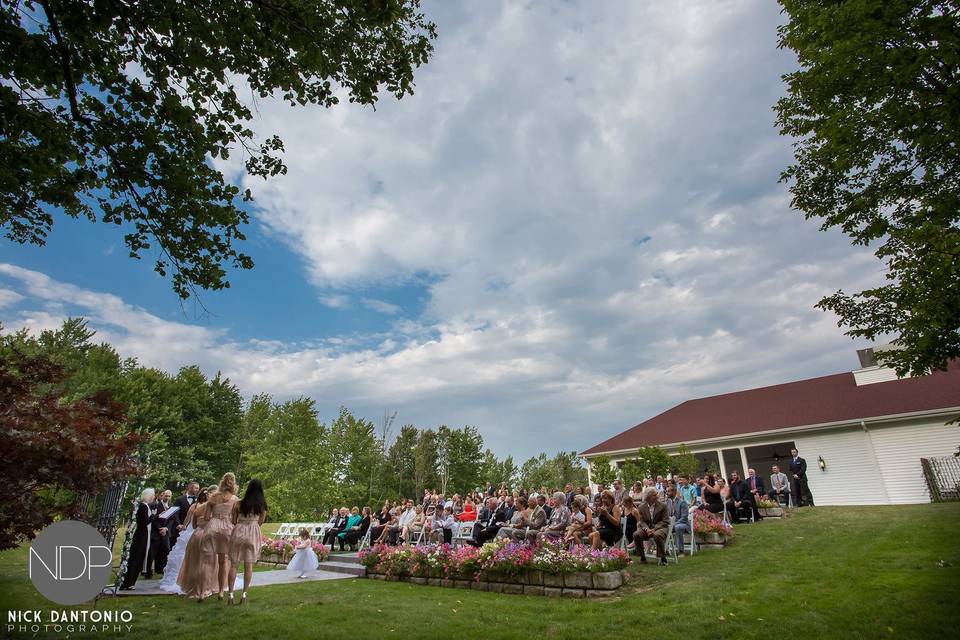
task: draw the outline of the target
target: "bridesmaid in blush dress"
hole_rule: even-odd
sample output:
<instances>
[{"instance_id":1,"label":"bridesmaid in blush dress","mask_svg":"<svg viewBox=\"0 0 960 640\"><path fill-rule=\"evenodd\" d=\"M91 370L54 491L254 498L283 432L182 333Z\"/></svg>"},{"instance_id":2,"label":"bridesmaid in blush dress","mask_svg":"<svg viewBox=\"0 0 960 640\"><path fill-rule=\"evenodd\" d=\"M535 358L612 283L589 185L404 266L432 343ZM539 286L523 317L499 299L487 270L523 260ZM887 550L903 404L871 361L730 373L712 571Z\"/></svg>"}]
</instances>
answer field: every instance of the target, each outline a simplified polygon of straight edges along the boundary
<instances>
[{"instance_id":1,"label":"bridesmaid in blush dress","mask_svg":"<svg viewBox=\"0 0 960 640\"><path fill-rule=\"evenodd\" d=\"M232 517L234 505L238 500L236 493L236 478L232 472L227 472L221 479L217 493L210 497L207 503L206 511L208 519L201 544L201 548L205 556L215 555L217 564L217 594L219 600L223 600L223 595L226 590L230 569L229 555L231 534L234 527Z\"/></svg>"},{"instance_id":2,"label":"bridesmaid in blush dress","mask_svg":"<svg viewBox=\"0 0 960 640\"><path fill-rule=\"evenodd\" d=\"M241 604L246 604L248 591L252 578L254 563L259 559L262 541L261 528L267 514L267 506L261 481L257 479L251 479L245 492L243 499L233 504L232 520L234 524L230 542L230 556L231 566L229 576L230 587L228 604L234 604L233 591L238 564L244 563Z\"/></svg>"},{"instance_id":3,"label":"bridesmaid in blush dress","mask_svg":"<svg viewBox=\"0 0 960 640\"><path fill-rule=\"evenodd\" d=\"M217 591L217 573L216 556L212 554L204 554L202 548L202 541L208 519L207 508L207 499L218 490L216 485L212 485L199 493L196 500L190 508L188 515L192 521L194 532L188 541L183 560L177 579L177 583L184 594L192 598L204 598Z\"/></svg>"}]
</instances>

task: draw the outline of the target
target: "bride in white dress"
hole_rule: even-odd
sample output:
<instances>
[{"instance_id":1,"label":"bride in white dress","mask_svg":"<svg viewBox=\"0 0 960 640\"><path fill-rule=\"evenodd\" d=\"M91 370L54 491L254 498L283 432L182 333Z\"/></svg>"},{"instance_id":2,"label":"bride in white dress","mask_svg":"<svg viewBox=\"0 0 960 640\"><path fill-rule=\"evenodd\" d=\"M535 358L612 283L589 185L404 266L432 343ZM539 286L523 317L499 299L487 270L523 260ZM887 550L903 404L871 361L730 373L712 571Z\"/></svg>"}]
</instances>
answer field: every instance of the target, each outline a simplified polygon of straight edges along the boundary
<instances>
[{"instance_id":1,"label":"bride in white dress","mask_svg":"<svg viewBox=\"0 0 960 640\"><path fill-rule=\"evenodd\" d=\"M184 592L177 583L177 579L184 557L187 544L194 532L193 523L193 504L190 509L187 514L187 525L180 533L174 546L169 553L167 558L167 562L162 579L159 585L160 590L180 595Z\"/></svg>"}]
</instances>

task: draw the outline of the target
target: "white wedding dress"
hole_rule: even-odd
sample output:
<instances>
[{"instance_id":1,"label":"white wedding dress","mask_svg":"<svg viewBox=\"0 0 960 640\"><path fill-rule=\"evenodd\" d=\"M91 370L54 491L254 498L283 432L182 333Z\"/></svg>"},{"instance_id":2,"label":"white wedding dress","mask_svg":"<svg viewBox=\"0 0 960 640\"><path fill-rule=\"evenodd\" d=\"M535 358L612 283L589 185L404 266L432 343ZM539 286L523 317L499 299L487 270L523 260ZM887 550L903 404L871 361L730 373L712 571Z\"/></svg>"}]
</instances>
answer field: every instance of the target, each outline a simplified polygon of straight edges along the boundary
<instances>
[{"instance_id":1,"label":"white wedding dress","mask_svg":"<svg viewBox=\"0 0 960 640\"><path fill-rule=\"evenodd\" d=\"M186 546L194 531L191 521L186 528L180 532L175 545L168 555L167 562L162 579L159 585L161 590L176 594L182 594L183 592L176 581L184 558Z\"/></svg>"}]
</instances>

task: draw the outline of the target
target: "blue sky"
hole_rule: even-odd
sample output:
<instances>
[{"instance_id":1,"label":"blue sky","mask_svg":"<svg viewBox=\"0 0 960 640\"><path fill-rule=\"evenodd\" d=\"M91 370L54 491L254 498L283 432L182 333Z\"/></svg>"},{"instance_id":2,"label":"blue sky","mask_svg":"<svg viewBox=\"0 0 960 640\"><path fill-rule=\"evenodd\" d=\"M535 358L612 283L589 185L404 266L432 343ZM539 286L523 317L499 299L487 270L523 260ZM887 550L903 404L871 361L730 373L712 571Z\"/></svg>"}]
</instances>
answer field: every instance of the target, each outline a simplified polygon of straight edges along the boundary
<instances>
[{"instance_id":1,"label":"blue sky","mask_svg":"<svg viewBox=\"0 0 960 640\"><path fill-rule=\"evenodd\" d=\"M209 315L181 302L153 271L151 256L129 260L117 229L59 218L46 248L0 243L0 318L7 329L54 327L67 315L82 315L121 352L167 370L197 362L210 374L222 369L247 394L266 391L280 398L311 394L327 419L343 404L372 419L396 409L399 423L477 425L495 452L523 458L541 451L584 449L685 399L853 369L859 344L842 335L835 318L812 308L821 297L838 289L856 291L882 281L881 264L836 232L824 233L791 209L778 173L790 162L790 142L776 134L772 106L783 90L780 76L794 66L791 54L776 49L777 4L766 0L669 3L426 2L423 9L439 24L435 56L417 75L416 95L397 101L385 96L376 110L349 105L292 109L277 101L260 101L255 131L284 138L289 173L265 183L245 177L239 164L221 164L228 177L252 189L257 200L244 249L258 264L253 271L231 274L232 289L201 296Z\"/></svg>"}]
</instances>

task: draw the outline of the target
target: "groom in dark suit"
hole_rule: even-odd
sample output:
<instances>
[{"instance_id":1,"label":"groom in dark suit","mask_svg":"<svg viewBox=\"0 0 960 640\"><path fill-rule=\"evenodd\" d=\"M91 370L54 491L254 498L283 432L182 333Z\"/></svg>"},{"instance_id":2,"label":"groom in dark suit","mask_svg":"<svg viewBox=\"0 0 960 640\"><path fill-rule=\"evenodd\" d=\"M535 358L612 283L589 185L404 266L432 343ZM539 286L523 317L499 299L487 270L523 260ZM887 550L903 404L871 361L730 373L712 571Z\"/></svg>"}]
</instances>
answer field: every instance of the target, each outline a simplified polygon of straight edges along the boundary
<instances>
[{"instance_id":1,"label":"groom in dark suit","mask_svg":"<svg viewBox=\"0 0 960 640\"><path fill-rule=\"evenodd\" d=\"M805 460L799 456L798 449L791 449L791 459L789 465L789 471L791 480L792 490L796 505L798 507L804 506L804 502L810 506L814 506L813 497L808 485L807 474L807 464Z\"/></svg>"},{"instance_id":2,"label":"groom in dark suit","mask_svg":"<svg viewBox=\"0 0 960 640\"><path fill-rule=\"evenodd\" d=\"M171 547L175 545L180 532L183 530L187 512L195 501L199 491L199 484L194 481L190 481L186 486L183 494L175 500L173 506L180 507L176 515L176 525L172 526L171 531Z\"/></svg>"},{"instance_id":3,"label":"groom in dark suit","mask_svg":"<svg viewBox=\"0 0 960 640\"><path fill-rule=\"evenodd\" d=\"M148 579L152 578L154 572L162 574L166 565L167 557L171 548L170 542L171 528L169 520L173 520L176 517L163 519L158 516L169 508L169 502L172 496L171 491L167 490L160 494L160 498L151 505L153 518L151 524L151 538L145 574Z\"/></svg>"}]
</instances>

